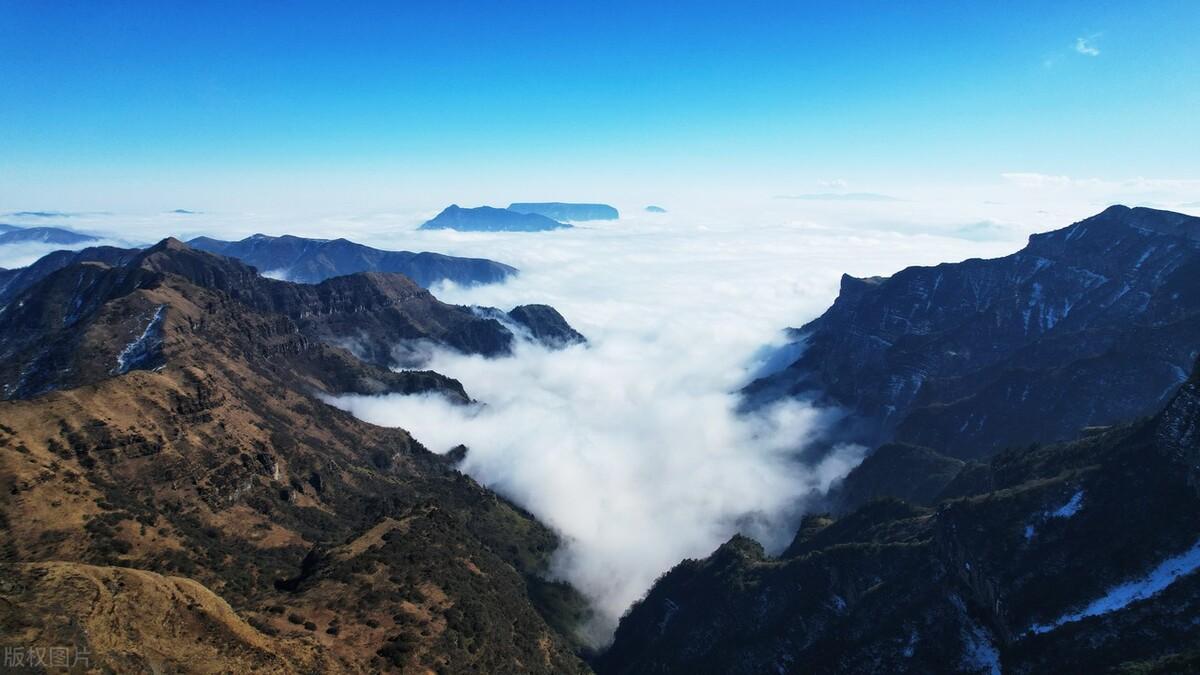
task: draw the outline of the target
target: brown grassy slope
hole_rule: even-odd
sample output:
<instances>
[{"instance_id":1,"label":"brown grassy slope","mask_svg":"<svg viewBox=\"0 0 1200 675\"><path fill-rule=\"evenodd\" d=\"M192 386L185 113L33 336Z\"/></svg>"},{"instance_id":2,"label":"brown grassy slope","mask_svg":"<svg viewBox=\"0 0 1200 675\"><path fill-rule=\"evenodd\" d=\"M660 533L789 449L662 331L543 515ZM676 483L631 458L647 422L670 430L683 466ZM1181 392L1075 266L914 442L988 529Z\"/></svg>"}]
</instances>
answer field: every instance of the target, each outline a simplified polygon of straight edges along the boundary
<instances>
[{"instance_id":1,"label":"brown grassy slope","mask_svg":"<svg viewBox=\"0 0 1200 675\"><path fill-rule=\"evenodd\" d=\"M144 621L117 591L111 620L137 626L140 638L126 642L106 631L85 633L94 658L121 672L127 664L191 663L199 644L235 645L214 651L212 669L239 672L264 668L364 671L561 672L584 670L562 632L551 628L530 602L530 588L555 588L537 580L557 544L553 534L524 513L447 466L401 430L373 427L320 402L313 394L372 382L387 389L414 386L358 364L344 352L310 342L284 317L262 313L168 273L158 282L106 301L80 329L82 351L110 357L129 338L129 321L165 305L163 367L155 371L137 371L29 400L0 402L0 526L7 531L0 548L5 575L28 575L28 563L63 563L61 579L98 576L84 565L128 568L104 573L124 577L145 571L189 577L229 603L237 615L211 611L201 623ZM65 618L84 622L83 607L64 609L1 589L0 604L22 602L19 620L57 628ZM13 613L0 626L0 642L17 645ZM145 591L170 606L165 580Z\"/></svg>"}]
</instances>

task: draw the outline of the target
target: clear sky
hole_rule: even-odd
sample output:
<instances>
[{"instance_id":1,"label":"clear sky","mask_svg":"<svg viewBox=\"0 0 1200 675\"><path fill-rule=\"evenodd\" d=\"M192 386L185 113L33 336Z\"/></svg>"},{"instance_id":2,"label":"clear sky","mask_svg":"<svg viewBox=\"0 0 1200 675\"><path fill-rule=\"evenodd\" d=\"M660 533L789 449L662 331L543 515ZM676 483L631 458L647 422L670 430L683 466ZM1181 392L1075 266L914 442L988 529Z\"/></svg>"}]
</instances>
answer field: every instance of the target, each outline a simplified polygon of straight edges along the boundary
<instances>
[{"instance_id":1,"label":"clear sky","mask_svg":"<svg viewBox=\"0 0 1200 675\"><path fill-rule=\"evenodd\" d=\"M620 2L60 2L0 0L0 208L157 208L223 205L267 208L294 198L317 202L386 204L624 197L748 190L771 194L840 189L887 191L921 183L993 182L1003 173L1027 172L1109 180L1199 178L1200 169L1200 1L1151 2Z\"/></svg>"}]
</instances>

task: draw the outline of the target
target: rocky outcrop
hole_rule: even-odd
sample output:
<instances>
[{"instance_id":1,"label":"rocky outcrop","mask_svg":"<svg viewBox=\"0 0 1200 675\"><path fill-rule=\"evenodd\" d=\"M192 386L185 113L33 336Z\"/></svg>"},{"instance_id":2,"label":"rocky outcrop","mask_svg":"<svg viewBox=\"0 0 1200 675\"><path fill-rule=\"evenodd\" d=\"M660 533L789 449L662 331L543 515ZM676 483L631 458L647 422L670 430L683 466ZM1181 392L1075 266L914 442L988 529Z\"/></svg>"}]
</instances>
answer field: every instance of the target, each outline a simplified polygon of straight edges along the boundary
<instances>
[{"instance_id":1,"label":"rocky outcrop","mask_svg":"<svg viewBox=\"0 0 1200 675\"><path fill-rule=\"evenodd\" d=\"M519 306L508 312L508 317L529 332L533 339L553 347L562 347L586 342L585 337L573 329L556 309L547 305L534 304Z\"/></svg>"},{"instance_id":2,"label":"rocky outcrop","mask_svg":"<svg viewBox=\"0 0 1200 675\"><path fill-rule=\"evenodd\" d=\"M851 410L843 435L871 445L897 439L962 459L984 457L1011 445L1075 438L1084 427L1106 425L1148 414L1161 406L1185 379L1198 353L1194 337L1200 330L1200 218L1150 209L1115 206L1098 215L1053 232L1032 236L1025 249L1004 258L908 268L888 278L843 278L840 295L828 312L796 331L802 355L786 369L752 384L746 391L751 405L783 396L804 396Z\"/></svg>"}]
</instances>

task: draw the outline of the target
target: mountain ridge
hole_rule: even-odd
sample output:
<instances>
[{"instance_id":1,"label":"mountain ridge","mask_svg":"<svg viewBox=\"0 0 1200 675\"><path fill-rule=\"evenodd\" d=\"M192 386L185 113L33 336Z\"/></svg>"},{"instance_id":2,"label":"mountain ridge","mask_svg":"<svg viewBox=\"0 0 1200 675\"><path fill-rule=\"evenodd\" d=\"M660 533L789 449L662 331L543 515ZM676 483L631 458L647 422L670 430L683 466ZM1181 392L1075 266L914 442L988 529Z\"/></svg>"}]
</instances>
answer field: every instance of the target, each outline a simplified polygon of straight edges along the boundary
<instances>
[{"instance_id":1,"label":"mountain ridge","mask_svg":"<svg viewBox=\"0 0 1200 675\"><path fill-rule=\"evenodd\" d=\"M1198 352L1191 338L1200 328L1200 218L1148 209L1117 206L1060 230L1032 236L1025 249L1003 258L907 268L890 277L863 279L843 276L838 300L823 315L795 331L801 355L790 366L746 387L748 406L793 395L847 408L856 427L839 430L845 437L871 446L893 440L929 447L958 459L976 459L1017 443L1073 439L1082 428L1125 421L1160 407L1186 378ZM1107 398L1089 392L1115 392Z\"/></svg>"},{"instance_id":2,"label":"mountain ridge","mask_svg":"<svg viewBox=\"0 0 1200 675\"><path fill-rule=\"evenodd\" d=\"M401 273L426 289L443 280L466 286L503 282L518 272L515 268L491 260L448 256L431 252L389 251L369 247L344 239L322 240L285 235L276 237L257 234L238 241L226 241L205 237L196 237L187 242L195 248L236 258L266 273L281 274L284 279L302 283L318 283L331 277L369 271Z\"/></svg>"}]
</instances>

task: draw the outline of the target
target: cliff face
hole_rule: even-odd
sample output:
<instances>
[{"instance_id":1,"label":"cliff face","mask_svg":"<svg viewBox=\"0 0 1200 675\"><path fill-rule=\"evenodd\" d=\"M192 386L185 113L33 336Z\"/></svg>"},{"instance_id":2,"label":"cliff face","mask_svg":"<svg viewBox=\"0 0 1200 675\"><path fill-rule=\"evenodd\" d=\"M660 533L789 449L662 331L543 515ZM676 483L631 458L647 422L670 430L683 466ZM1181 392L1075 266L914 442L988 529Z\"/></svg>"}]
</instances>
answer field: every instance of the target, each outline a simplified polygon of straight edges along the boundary
<instances>
[{"instance_id":1,"label":"cliff face","mask_svg":"<svg viewBox=\"0 0 1200 675\"><path fill-rule=\"evenodd\" d=\"M187 242L194 248L235 258L262 271L279 275L290 281L314 284L332 277L364 272L401 273L426 289L445 280L466 286L501 282L517 273L517 269L491 260L455 257L428 252L386 251L364 246L344 239L328 240L309 239L287 235L276 237L256 235L234 242L200 237Z\"/></svg>"},{"instance_id":2,"label":"cliff face","mask_svg":"<svg viewBox=\"0 0 1200 675\"><path fill-rule=\"evenodd\" d=\"M1195 378L1154 418L1074 442L1003 452L983 467L991 487L926 508L894 500L874 501L838 519L810 516L781 558L768 558L756 543L736 537L707 559L686 561L664 576L621 622L613 647L595 666L602 673L723 673L960 672L969 673L1104 672L1125 667L1130 672L1185 672L1200 665L1200 629L1192 619L1200 608L1200 529L1194 516L1200 503L1196 469L1200 407Z\"/></svg>"},{"instance_id":3,"label":"cliff face","mask_svg":"<svg viewBox=\"0 0 1200 675\"><path fill-rule=\"evenodd\" d=\"M190 670L200 658L211 671L581 672L587 669L574 655L571 627L586 610L571 588L543 580L558 541L547 528L428 452L402 430L374 427L323 403L318 394L436 391L454 400L468 400L459 383L431 372L395 373L365 362L320 338L322 329L335 334L360 314L397 312L414 299L432 315L448 311L403 277L367 278L321 289L263 280L243 265L167 241L119 267L90 263L66 266L31 287L6 308L0 345L17 378L25 399L0 402L0 616L0 647L66 643L88 651L91 667L119 670Z\"/></svg>"},{"instance_id":4,"label":"cliff face","mask_svg":"<svg viewBox=\"0 0 1200 675\"><path fill-rule=\"evenodd\" d=\"M1004 258L905 269L889 278L857 279L844 276L840 296L826 313L798 330L804 353L787 369L753 384L746 390L751 403L783 396L810 396L849 408L857 426L842 432L869 445L894 440L926 446L958 458L978 458L1015 444L1075 438L1081 428L1133 419L1159 408L1185 379L1198 353L1194 337L1200 329L1200 218L1142 208L1115 207L1059 231L1033 236L1025 249Z\"/></svg>"}]
</instances>

